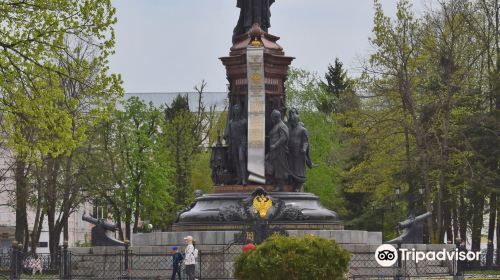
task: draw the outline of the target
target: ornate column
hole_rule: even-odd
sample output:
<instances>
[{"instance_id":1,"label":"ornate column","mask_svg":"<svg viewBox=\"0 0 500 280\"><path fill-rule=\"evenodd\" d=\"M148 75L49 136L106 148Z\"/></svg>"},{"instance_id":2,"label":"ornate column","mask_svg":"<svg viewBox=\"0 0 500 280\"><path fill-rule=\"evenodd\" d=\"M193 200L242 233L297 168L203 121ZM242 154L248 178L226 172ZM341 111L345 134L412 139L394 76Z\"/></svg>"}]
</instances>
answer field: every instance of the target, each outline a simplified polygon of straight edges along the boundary
<instances>
[{"instance_id":1,"label":"ornate column","mask_svg":"<svg viewBox=\"0 0 500 280\"><path fill-rule=\"evenodd\" d=\"M277 44L279 38L261 30L258 24L255 24L249 32L233 38L233 44L229 56L220 58L226 69L229 86L229 108L236 104L240 105L248 119L248 167L250 184L265 184L265 175L264 160L269 148L267 137L268 133L272 127L270 120L270 114L275 109L281 111L284 117L286 113L286 102L285 83L289 67L294 58L286 56L281 46ZM229 116L233 115L229 112Z\"/></svg>"}]
</instances>

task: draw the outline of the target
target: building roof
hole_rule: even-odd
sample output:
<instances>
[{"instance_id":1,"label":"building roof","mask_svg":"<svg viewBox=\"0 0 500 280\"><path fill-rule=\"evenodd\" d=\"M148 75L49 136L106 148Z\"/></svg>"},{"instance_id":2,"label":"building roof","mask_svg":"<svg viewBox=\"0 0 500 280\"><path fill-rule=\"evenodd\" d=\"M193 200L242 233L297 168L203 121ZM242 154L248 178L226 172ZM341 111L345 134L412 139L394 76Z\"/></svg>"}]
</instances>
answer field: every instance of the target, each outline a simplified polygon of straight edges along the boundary
<instances>
[{"instance_id":1,"label":"building roof","mask_svg":"<svg viewBox=\"0 0 500 280\"><path fill-rule=\"evenodd\" d=\"M142 93L125 93L124 100L134 96L138 97L142 100L147 103L152 102L156 106L166 105L164 104L170 105L175 98L179 95L188 96L190 107L192 111L196 111L198 106L198 92L146 92ZM222 111L226 108L227 104L227 92L203 92L203 102L207 108L211 106L216 106L216 111Z\"/></svg>"}]
</instances>

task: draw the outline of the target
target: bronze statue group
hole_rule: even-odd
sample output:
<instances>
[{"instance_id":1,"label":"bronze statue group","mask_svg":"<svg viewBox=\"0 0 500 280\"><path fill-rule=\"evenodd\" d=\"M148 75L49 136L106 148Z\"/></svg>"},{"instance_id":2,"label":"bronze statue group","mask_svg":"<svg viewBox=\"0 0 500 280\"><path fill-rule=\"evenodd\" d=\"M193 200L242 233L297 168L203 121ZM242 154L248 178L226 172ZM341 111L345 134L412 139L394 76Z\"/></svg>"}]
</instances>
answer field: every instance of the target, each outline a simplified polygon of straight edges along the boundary
<instances>
[{"instance_id":1,"label":"bronze statue group","mask_svg":"<svg viewBox=\"0 0 500 280\"><path fill-rule=\"evenodd\" d=\"M272 127L268 134L268 141L269 147L265 162L266 175L270 182L274 187L274 191L284 191L284 185L291 184L295 192L300 192L306 176L306 166L310 168L313 166L309 154L309 141L308 132L304 125L300 120L298 109L292 108L289 112L287 124L282 119L281 111L273 110L271 114L271 119ZM229 148L229 160L236 172L237 182L235 184L246 185L248 176L246 167L247 159L247 128L248 122L241 112L241 107L238 103L232 106L232 117L229 121L224 137Z\"/></svg>"}]
</instances>

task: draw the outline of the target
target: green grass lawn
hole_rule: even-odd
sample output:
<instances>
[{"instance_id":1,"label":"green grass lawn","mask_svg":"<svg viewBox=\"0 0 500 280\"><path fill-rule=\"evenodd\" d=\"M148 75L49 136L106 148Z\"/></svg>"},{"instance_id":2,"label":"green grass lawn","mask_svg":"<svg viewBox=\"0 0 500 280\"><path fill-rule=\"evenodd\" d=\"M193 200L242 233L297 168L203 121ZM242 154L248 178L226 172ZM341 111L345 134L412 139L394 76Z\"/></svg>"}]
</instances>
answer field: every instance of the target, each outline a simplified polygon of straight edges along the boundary
<instances>
[{"instance_id":1,"label":"green grass lawn","mask_svg":"<svg viewBox=\"0 0 500 280\"><path fill-rule=\"evenodd\" d=\"M500 271L494 270L486 270L482 271L465 271L464 274L467 275L496 275L500 275Z\"/></svg>"},{"instance_id":2,"label":"green grass lawn","mask_svg":"<svg viewBox=\"0 0 500 280\"><path fill-rule=\"evenodd\" d=\"M468 271L464 272L465 276L465 279L483 280L500 279L500 271L496 270L484 270L482 271Z\"/></svg>"},{"instance_id":3,"label":"green grass lawn","mask_svg":"<svg viewBox=\"0 0 500 280\"><path fill-rule=\"evenodd\" d=\"M59 279L59 275L46 275L36 274L34 275L23 275L19 278L23 280L26 279Z\"/></svg>"}]
</instances>

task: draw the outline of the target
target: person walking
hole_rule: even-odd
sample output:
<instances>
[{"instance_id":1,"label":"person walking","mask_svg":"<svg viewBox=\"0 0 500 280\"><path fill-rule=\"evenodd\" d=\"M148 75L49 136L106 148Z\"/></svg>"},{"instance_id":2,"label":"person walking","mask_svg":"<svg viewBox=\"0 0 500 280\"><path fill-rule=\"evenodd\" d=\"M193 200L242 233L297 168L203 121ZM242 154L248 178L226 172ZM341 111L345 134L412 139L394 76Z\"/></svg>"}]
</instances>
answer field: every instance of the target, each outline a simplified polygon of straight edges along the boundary
<instances>
[{"instance_id":1,"label":"person walking","mask_svg":"<svg viewBox=\"0 0 500 280\"><path fill-rule=\"evenodd\" d=\"M187 244L187 246L185 250L185 260L184 260L187 277L188 280L195 280L195 272L196 260L198 252L198 250L194 248L193 241L193 237L191 236L186 236L184 239Z\"/></svg>"},{"instance_id":2,"label":"person walking","mask_svg":"<svg viewBox=\"0 0 500 280\"><path fill-rule=\"evenodd\" d=\"M172 249L173 253L173 261L172 259L173 266L173 270L171 278L171 280L175 280L177 274L179 280L182 280L181 273L182 262L184 258L182 254L179 251L178 253L178 249L175 245Z\"/></svg>"}]
</instances>

